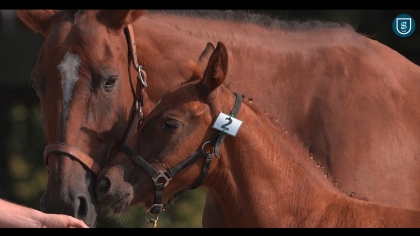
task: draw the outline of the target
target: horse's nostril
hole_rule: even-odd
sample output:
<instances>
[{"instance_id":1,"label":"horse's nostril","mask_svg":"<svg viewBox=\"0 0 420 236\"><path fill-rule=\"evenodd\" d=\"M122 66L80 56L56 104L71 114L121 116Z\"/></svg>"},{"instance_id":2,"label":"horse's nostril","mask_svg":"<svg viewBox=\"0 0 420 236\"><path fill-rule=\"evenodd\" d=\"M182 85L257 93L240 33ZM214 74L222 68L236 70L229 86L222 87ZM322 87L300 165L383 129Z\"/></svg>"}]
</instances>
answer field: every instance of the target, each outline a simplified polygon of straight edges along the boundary
<instances>
[{"instance_id":1,"label":"horse's nostril","mask_svg":"<svg viewBox=\"0 0 420 236\"><path fill-rule=\"evenodd\" d=\"M77 216L84 217L87 215L88 209L87 201L86 197L79 197L79 207L77 211ZM78 218L81 219L83 218Z\"/></svg>"},{"instance_id":2,"label":"horse's nostril","mask_svg":"<svg viewBox=\"0 0 420 236\"><path fill-rule=\"evenodd\" d=\"M97 192L98 190L98 194L104 195L105 194L108 192L111 186L111 182L110 181L108 178L105 178L99 182Z\"/></svg>"}]
</instances>

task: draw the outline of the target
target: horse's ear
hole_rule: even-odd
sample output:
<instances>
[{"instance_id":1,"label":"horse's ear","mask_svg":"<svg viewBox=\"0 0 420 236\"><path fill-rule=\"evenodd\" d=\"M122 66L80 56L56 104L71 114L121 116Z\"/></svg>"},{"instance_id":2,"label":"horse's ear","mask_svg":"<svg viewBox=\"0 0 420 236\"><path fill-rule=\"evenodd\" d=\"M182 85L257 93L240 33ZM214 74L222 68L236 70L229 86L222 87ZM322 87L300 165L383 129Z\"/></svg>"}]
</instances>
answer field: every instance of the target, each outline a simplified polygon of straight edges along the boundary
<instances>
[{"instance_id":1,"label":"horse's ear","mask_svg":"<svg viewBox=\"0 0 420 236\"><path fill-rule=\"evenodd\" d=\"M140 17L146 13L146 10L100 10L97 15L97 19L106 26L115 30L121 29L122 28L128 24L130 24L137 20Z\"/></svg>"},{"instance_id":2,"label":"horse's ear","mask_svg":"<svg viewBox=\"0 0 420 236\"><path fill-rule=\"evenodd\" d=\"M44 35L46 37L49 31L52 18L58 11L59 10L16 10L16 13L19 19L23 22L32 30L36 33L40 33Z\"/></svg>"},{"instance_id":3,"label":"horse's ear","mask_svg":"<svg viewBox=\"0 0 420 236\"><path fill-rule=\"evenodd\" d=\"M218 42L217 46L214 50L210 57L207 67L204 73L203 79L199 82L204 91L203 92L207 95L210 93L222 84L226 78L228 70L228 52L225 46L222 42Z\"/></svg>"},{"instance_id":4,"label":"horse's ear","mask_svg":"<svg viewBox=\"0 0 420 236\"><path fill-rule=\"evenodd\" d=\"M207 62L209 60L209 56L214 52L215 48L215 46L210 42L208 42L205 49L204 50L201 54L198 61L199 64L205 62Z\"/></svg>"}]
</instances>

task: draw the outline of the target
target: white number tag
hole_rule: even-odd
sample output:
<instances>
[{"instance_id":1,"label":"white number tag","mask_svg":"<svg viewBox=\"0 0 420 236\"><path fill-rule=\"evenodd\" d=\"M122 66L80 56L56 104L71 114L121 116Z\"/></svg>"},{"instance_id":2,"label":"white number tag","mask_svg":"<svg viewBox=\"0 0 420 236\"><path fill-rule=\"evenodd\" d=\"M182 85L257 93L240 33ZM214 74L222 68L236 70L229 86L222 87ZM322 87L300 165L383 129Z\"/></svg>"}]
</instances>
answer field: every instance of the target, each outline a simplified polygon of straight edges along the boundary
<instances>
[{"instance_id":1,"label":"white number tag","mask_svg":"<svg viewBox=\"0 0 420 236\"><path fill-rule=\"evenodd\" d=\"M234 136L236 136L236 134L238 130L242 123L243 122L233 117L228 117L230 116L223 113L220 113L215 122L213 126L213 128L214 128L218 130L223 131L228 134Z\"/></svg>"}]
</instances>

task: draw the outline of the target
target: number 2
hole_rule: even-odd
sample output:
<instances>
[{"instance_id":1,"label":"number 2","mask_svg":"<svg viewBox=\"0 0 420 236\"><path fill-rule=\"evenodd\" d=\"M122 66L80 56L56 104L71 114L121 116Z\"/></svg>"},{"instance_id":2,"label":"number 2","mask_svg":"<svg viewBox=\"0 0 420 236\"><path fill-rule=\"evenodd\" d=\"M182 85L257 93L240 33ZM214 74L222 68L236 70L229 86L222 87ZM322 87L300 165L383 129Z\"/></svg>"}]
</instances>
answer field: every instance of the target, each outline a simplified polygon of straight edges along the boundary
<instances>
[{"instance_id":1,"label":"number 2","mask_svg":"<svg viewBox=\"0 0 420 236\"><path fill-rule=\"evenodd\" d=\"M225 130L229 130L229 128L225 127L229 125L233 122L231 118L232 117L226 117L227 120L229 120L228 123L225 124L220 127L223 128Z\"/></svg>"}]
</instances>

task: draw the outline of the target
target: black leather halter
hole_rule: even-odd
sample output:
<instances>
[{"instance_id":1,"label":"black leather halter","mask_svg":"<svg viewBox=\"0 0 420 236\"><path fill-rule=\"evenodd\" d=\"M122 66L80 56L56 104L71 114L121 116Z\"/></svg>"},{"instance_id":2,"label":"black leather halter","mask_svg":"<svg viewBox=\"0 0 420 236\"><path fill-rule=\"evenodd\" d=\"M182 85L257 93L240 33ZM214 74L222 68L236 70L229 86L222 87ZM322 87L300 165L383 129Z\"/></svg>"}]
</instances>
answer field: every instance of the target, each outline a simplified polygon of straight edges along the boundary
<instances>
[{"instance_id":1,"label":"black leather halter","mask_svg":"<svg viewBox=\"0 0 420 236\"><path fill-rule=\"evenodd\" d=\"M185 191L199 187L205 178L209 170L211 163L213 154L218 158L220 158L220 147L223 141L226 136L225 132L221 131L216 134L208 141L202 144L201 150L197 151L177 165L167 170L160 170L158 171L155 169L133 150L127 146L122 146L121 151L131 158L151 176L156 188L156 193L154 197L152 206L147 213L158 214L166 209L162 203L163 191L175 174L193 163L198 159L203 156L205 157L204 165L200 174L196 180L192 185L177 193L176 196L178 196ZM238 113L242 103L242 95L235 92L236 100L233 109L229 115L235 117ZM206 144L212 145L215 148L213 153L207 153L204 149ZM162 183L157 182L161 177L166 181Z\"/></svg>"}]
</instances>

